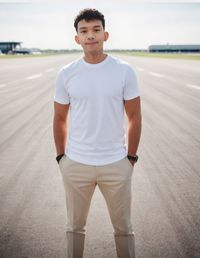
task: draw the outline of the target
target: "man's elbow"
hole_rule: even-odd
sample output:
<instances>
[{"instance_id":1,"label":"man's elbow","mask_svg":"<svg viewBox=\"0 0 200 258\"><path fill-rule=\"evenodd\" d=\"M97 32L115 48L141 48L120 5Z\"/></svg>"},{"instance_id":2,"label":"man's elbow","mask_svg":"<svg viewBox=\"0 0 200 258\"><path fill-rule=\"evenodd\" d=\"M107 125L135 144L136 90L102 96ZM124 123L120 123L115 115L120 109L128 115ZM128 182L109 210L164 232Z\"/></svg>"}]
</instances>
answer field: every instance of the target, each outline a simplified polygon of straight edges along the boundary
<instances>
[{"instance_id":1,"label":"man's elbow","mask_svg":"<svg viewBox=\"0 0 200 258\"><path fill-rule=\"evenodd\" d=\"M66 117L64 117L58 114L54 114L54 119L53 120L54 124L58 124L60 125L63 124L61 125L66 124L66 119L67 121Z\"/></svg>"},{"instance_id":2,"label":"man's elbow","mask_svg":"<svg viewBox=\"0 0 200 258\"><path fill-rule=\"evenodd\" d=\"M129 123L133 123L136 124L134 123L141 124L142 122L142 117L141 112L139 112L132 115L133 116L128 117L128 121Z\"/></svg>"}]
</instances>

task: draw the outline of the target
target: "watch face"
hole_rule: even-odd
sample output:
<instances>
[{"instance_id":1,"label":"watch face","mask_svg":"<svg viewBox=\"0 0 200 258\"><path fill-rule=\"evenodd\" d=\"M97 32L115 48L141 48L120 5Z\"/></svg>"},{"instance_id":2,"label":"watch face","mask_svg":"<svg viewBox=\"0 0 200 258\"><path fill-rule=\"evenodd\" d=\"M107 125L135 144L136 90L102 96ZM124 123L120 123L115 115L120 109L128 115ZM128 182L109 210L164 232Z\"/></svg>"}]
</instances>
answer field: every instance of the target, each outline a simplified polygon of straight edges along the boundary
<instances>
[{"instance_id":1,"label":"watch face","mask_svg":"<svg viewBox=\"0 0 200 258\"><path fill-rule=\"evenodd\" d=\"M130 155L126 156L129 158L127 159L134 160L136 163L138 159L138 156L137 155L133 156L128 156Z\"/></svg>"}]
</instances>

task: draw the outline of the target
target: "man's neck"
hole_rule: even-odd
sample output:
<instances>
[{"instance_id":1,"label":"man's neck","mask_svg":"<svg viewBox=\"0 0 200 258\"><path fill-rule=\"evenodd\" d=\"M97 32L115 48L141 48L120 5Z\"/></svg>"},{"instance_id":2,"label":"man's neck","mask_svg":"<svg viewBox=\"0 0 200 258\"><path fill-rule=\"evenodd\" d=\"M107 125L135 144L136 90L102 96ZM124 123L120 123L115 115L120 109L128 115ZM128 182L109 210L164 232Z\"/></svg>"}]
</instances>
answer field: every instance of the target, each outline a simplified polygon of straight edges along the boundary
<instances>
[{"instance_id":1,"label":"man's neck","mask_svg":"<svg viewBox=\"0 0 200 258\"><path fill-rule=\"evenodd\" d=\"M104 53L100 53L96 54L97 53L93 54L85 54L84 59L87 63L96 64L101 62L104 61L107 56L108 55Z\"/></svg>"}]
</instances>

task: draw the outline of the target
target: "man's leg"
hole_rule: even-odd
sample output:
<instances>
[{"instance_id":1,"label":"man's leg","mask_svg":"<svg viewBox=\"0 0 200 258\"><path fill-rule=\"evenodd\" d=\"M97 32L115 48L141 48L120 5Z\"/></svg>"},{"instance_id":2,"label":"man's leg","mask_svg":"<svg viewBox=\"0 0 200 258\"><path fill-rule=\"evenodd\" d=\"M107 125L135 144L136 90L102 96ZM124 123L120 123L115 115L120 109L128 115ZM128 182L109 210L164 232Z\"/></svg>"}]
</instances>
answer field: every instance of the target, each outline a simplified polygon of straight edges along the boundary
<instances>
[{"instance_id":1,"label":"man's leg","mask_svg":"<svg viewBox=\"0 0 200 258\"><path fill-rule=\"evenodd\" d=\"M108 208L110 216L114 229L116 247L118 258L135 258L135 252L134 235L132 227L131 218L131 180L133 171L133 167L127 158L126 158L114 163L100 167L99 166L98 172L97 183L106 201Z\"/></svg>"},{"instance_id":2,"label":"man's leg","mask_svg":"<svg viewBox=\"0 0 200 258\"><path fill-rule=\"evenodd\" d=\"M74 161L65 156L61 160L59 164L63 180L66 198L67 214L67 226L66 230L67 240L67 258L82 258L83 256L84 245L85 233L85 227L88 213L92 196L94 192L96 184L95 181L95 174L94 170L92 166L85 165Z\"/></svg>"}]
</instances>

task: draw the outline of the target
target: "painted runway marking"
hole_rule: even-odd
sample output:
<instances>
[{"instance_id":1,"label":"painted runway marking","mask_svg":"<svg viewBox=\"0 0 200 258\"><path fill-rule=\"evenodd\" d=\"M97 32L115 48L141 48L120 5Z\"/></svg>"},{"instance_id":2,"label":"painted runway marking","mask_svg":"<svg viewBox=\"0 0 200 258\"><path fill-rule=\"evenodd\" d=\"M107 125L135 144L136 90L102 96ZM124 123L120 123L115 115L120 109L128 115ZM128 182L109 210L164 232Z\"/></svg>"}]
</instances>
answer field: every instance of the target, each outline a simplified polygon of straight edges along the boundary
<instances>
[{"instance_id":1,"label":"painted runway marking","mask_svg":"<svg viewBox=\"0 0 200 258\"><path fill-rule=\"evenodd\" d=\"M164 75L153 72L149 72L149 74L155 77L159 77L160 78L164 77Z\"/></svg>"},{"instance_id":2,"label":"painted runway marking","mask_svg":"<svg viewBox=\"0 0 200 258\"><path fill-rule=\"evenodd\" d=\"M47 73L48 73L54 70L53 68L50 68L44 71Z\"/></svg>"},{"instance_id":3,"label":"painted runway marking","mask_svg":"<svg viewBox=\"0 0 200 258\"><path fill-rule=\"evenodd\" d=\"M25 78L28 80L30 80L42 77L42 76L41 72L40 74L36 74Z\"/></svg>"},{"instance_id":4,"label":"painted runway marking","mask_svg":"<svg viewBox=\"0 0 200 258\"><path fill-rule=\"evenodd\" d=\"M142 68L139 67L135 69L139 70L137 71L146 71Z\"/></svg>"},{"instance_id":5,"label":"painted runway marking","mask_svg":"<svg viewBox=\"0 0 200 258\"><path fill-rule=\"evenodd\" d=\"M191 84L187 84L185 85L191 88L195 88L194 89L200 90L200 86L195 85Z\"/></svg>"}]
</instances>

